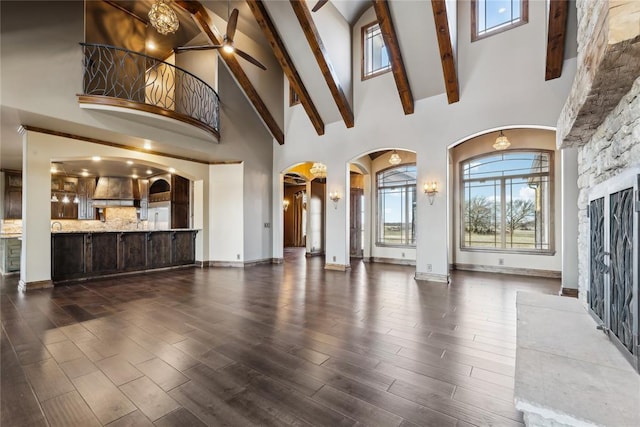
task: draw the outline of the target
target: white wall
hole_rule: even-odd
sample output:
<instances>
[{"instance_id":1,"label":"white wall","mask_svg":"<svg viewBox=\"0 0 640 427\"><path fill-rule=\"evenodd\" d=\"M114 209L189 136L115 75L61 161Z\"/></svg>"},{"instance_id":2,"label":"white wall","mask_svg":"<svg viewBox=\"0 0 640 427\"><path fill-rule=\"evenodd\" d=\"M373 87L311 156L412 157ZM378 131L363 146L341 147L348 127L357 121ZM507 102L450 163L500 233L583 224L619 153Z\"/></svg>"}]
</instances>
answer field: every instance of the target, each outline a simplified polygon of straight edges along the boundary
<instances>
[{"instance_id":1,"label":"white wall","mask_svg":"<svg viewBox=\"0 0 640 427\"><path fill-rule=\"evenodd\" d=\"M507 126L554 126L571 85L575 69L575 60L566 61L562 77L548 82L544 81L546 42L546 11L544 2L530 2L530 23L474 43L470 43L470 16L467 2L458 7L458 71L461 88L461 102L449 105L444 94L416 101L414 114L404 116L392 75L388 73L364 82L354 78L354 110L356 126L346 130L341 122L328 124L324 136L317 136L301 108L286 108L286 145L274 147L274 170L283 170L290 165L311 159L328 164L328 191L334 185L344 185L348 176L346 163L366 153L391 146L417 152L418 184L435 180L441 183L441 190L431 206L425 197L418 197L417 216L418 237L416 255L417 263L416 270L420 276L444 280L448 274L447 245L447 196L445 186L447 171L447 146L483 132ZM337 210L327 209L327 262L331 262L333 254L337 257L336 263L347 265L349 261L348 248L342 243L348 240L348 218L339 205ZM360 47L354 43L353 57L360 58ZM432 266L431 276L426 275L428 264ZM361 29L353 27L353 38ZM281 234L282 230L274 228L274 235ZM443 78L439 75L428 78ZM361 72L354 69L354 75Z\"/></svg>"},{"instance_id":2,"label":"white wall","mask_svg":"<svg viewBox=\"0 0 640 427\"><path fill-rule=\"evenodd\" d=\"M542 270L560 272L562 268L562 223L563 219L562 206L562 199L563 181L561 151L556 151L555 140L555 132L550 130L534 129L513 129L504 131L511 143L509 150L522 149L541 149L554 151L554 179L553 183L554 199L553 233L555 245L555 255L537 255L482 251L469 251L461 249L460 238L461 227L460 166L461 162L478 155L495 152L492 146L498 134L493 132L473 138L455 147L451 151L453 166L450 172L452 187L453 208L451 213L454 219L451 231L452 236L451 243L454 255L453 263L481 266ZM504 266L499 265L499 258L504 260Z\"/></svg>"},{"instance_id":3,"label":"white wall","mask_svg":"<svg viewBox=\"0 0 640 427\"><path fill-rule=\"evenodd\" d=\"M210 211L211 237L210 244L211 260L215 262L239 262L244 261L244 206L243 202L244 170L244 164L223 164L210 166L210 198L211 202Z\"/></svg>"}]
</instances>

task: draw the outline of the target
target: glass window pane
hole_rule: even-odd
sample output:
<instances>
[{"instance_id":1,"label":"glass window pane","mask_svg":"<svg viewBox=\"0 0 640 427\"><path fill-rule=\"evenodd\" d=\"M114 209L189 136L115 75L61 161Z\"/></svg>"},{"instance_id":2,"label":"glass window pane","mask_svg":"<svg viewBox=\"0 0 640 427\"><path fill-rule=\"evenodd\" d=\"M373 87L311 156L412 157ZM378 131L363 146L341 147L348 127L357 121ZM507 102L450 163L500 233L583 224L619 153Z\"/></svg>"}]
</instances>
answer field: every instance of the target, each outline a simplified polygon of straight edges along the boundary
<instances>
[{"instance_id":1,"label":"glass window pane","mask_svg":"<svg viewBox=\"0 0 640 427\"><path fill-rule=\"evenodd\" d=\"M378 243L392 245L415 245L416 165L402 165L382 171L377 174L378 200Z\"/></svg>"},{"instance_id":2,"label":"glass window pane","mask_svg":"<svg viewBox=\"0 0 640 427\"><path fill-rule=\"evenodd\" d=\"M475 247L500 247L501 243L499 238L501 226L500 191L500 180L489 180L487 181L474 181L465 183L464 192L465 196L464 201L464 246Z\"/></svg>"},{"instance_id":3,"label":"glass window pane","mask_svg":"<svg viewBox=\"0 0 640 427\"><path fill-rule=\"evenodd\" d=\"M391 66L387 50L378 24L376 23L366 29L363 34L364 69L362 73L366 76L389 69Z\"/></svg>"},{"instance_id":4,"label":"glass window pane","mask_svg":"<svg viewBox=\"0 0 640 427\"><path fill-rule=\"evenodd\" d=\"M476 32L476 36L481 36L496 30L505 29L503 28L523 22L523 7L522 0L474 0L476 4L475 10L477 27Z\"/></svg>"}]
</instances>

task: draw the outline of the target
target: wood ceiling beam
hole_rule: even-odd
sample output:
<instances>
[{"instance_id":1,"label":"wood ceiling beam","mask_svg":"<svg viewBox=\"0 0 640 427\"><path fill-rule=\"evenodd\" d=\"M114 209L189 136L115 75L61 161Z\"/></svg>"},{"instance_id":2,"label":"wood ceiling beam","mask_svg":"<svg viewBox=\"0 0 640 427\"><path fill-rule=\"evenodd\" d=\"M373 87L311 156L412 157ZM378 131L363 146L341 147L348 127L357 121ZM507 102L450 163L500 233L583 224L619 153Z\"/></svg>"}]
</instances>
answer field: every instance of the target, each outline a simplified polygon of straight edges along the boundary
<instances>
[{"instance_id":1,"label":"wood ceiling beam","mask_svg":"<svg viewBox=\"0 0 640 427\"><path fill-rule=\"evenodd\" d=\"M450 31L445 0L432 0L431 2L433 11L436 31L442 66L446 91L449 105L459 101L459 88Z\"/></svg>"},{"instance_id":2,"label":"wood ceiling beam","mask_svg":"<svg viewBox=\"0 0 640 427\"><path fill-rule=\"evenodd\" d=\"M373 0L374 8L383 39L388 51L392 67L393 74L405 115L414 113L414 102L399 44L391 16L387 0Z\"/></svg>"},{"instance_id":3,"label":"wood ceiling beam","mask_svg":"<svg viewBox=\"0 0 640 427\"><path fill-rule=\"evenodd\" d=\"M549 11L548 33L546 59L545 80L550 80L561 77L564 58L564 50L567 26L569 2L568 0L550 0Z\"/></svg>"},{"instance_id":4,"label":"wood ceiling beam","mask_svg":"<svg viewBox=\"0 0 640 427\"><path fill-rule=\"evenodd\" d=\"M289 0L304 33L332 95L345 124L348 129L354 126L354 115L346 96L340 84L339 79L333 67L311 15L310 11L306 4L306 0Z\"/></svg>"},{"instance_id":5,"label":"wood ceiling beam","mask_svg":"<svg viewBox=\"0 0 640 427\"><path fill-rule=\"evenodd\" d=\"M306 112L318 135L324 135L324 123L303 82L273 22L270 17L262 0L246 0L246 1L263 33L271 46L275 56L279 62L283 71L287 77L290 85L298 96L302 105Z\"/></svg>"},{"instance_id":6,"label":"wood ceiling beam","mask_svg":"<svg viewBox=\"0 0 640 427\"><path fill-rule=\"evenodd\" d=\"M273 136L280 145L284 144L284 134L259 95L238 61L233 54L229 54L219 51L220 56L225 62L249 100ZM190 13L214 45L220 45L222 42L213 30L214 26L206 10L199 1L185 0L176 0L175 3Z\"/></svg>"}]
</instances>

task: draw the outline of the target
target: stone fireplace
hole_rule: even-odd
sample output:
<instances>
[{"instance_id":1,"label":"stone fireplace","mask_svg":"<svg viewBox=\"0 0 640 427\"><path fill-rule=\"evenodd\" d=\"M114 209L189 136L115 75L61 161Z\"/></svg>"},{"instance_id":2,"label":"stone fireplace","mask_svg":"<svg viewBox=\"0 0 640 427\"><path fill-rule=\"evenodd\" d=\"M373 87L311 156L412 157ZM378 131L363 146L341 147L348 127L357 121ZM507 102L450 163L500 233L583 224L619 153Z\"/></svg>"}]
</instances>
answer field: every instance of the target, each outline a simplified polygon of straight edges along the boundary
<instances>
[{"instance_id":1,"label":"stone fireplace","mask_svg":"<svg viewBox=\"0 0 640 427\"><path fill-rule=\"evenodd\" d=\"M578 279L579 297L601 324L601 328L611 336L634 366L638 369L638 320L639 316L638 257L638 237L640 233L638 184L640 171L640 1L578 0L578 69L572 90L559 119L557 133L557 143L560 148L576 147L578 151L579 226L578 235Z\"/></svg>"}]
</instances>

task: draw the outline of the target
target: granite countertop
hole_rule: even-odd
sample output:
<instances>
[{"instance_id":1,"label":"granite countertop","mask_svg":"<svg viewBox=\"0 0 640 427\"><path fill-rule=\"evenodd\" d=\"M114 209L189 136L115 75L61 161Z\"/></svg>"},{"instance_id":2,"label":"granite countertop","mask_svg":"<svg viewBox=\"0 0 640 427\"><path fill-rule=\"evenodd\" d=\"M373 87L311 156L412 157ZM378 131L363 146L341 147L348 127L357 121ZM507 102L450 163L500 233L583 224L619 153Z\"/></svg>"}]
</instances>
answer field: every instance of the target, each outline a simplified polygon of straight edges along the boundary
<instances>
[{"instance_id":1,"label":"granite countertop","mask_svg":"<svg viewBox=\"0 0 640 427\"><path fill-rule=\"evenodd\" d=\"M0 239L4 239L21 238L22 236L22 234L20 233L0 233Z\"/></svg>"},{"instance_id":2,"label":"granite countertop","mask_svg":"<svg viewBox=\"0 0 640 427\"><path fill-rule=\"evenodd\" d=\"M82 234L105 233L136 233L159 232L186 231L200 231L200 229L189 229L182 228L178 229L148 230L141 229L129 230L59 230L55 230L50 233L52 234Z\"/></svg>"}]
</instances>

